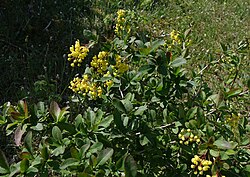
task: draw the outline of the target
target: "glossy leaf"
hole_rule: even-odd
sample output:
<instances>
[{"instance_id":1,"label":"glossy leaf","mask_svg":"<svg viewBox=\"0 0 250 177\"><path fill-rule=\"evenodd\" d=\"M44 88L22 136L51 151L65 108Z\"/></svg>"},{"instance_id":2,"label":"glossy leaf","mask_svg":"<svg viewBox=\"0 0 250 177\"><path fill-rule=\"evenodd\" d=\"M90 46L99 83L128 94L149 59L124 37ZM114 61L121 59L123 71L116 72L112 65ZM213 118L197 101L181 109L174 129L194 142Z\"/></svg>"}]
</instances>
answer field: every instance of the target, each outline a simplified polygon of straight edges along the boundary
<instances>
[{"instance_id":1,"label":"glossy leaf","mask_svg":"<svg viewBox=\"0 0 250 177\"><path fill-rule=\"evenodd\" d=\"M181 57L176 58L173 62L171 62L170 66L173 67L179 67L184 64L186 64L187 61L185 61L187 60Z\"/></svg>"},{"instance_id":2,"label":"glossy leaf","mask_svg":"<svg viewBox=\"0 0 250 177\"><path fill-rule=\"evenodd\" d=\"M119 100L115 98L113 100L113 106L118 110L121 112L126 112L126 110L122 102Z\"/></svg>"},{"instance_id":3,"label":"glossy leaf","mask_svg":"<svg viewBox=\"0 0 250 177\"><path fill-rule=\"evenodd\" d=\"M73 158L69 158L65 160L61 163L60 168L61 169L66 169L67 167L79 165L79 161L77 159Z\"/></svg>"},{"instance_id":4,"label":"glossy leaf","mask_svg":"<svg viewBox=\"0 0 250 177\"><path fill-rule=\"evenodd\" d=\"M21 173L25 173L29 167L29 163L28 159L23 159L20 164L20 171Z\"/></svg>"},{"instance_id":5,"label":"glossy leaf","mask_svg":"<svg viewBox=\"0 0 250 177\"><path fill-rule=\"evenodd\" d=\"M214 146L215 144L218 148L223 149L234 149L238 144L239 143L233 142L229 142L225 140L217 140L214 142Z\"/></svg>"},{"instance_id":6,"label":"glossy leaf","mask_svg":"<svg viewBox=\"0 0 250 177\"><path fill-rule=\"evenodd\" d=\"M100 166L105 164L112 156L114 152L115 151L111 148L106 148L108 149L105 149L99 152L97 158L97 166Z\"/></svg>"},{"instance_id":7,"label":"glossy leaf","mask_svg":"<svg viewBox=\"0 0 250 177\"><path fill-rule=\"evenodd\" d=\"M52 129L52 136L57 142L61 143L62 141L62 134L60 129L56 126L55 125Z\"/></svg>"},{"instance_id":8,"label":"glossy leaf","mask_svg":"<svg viewBox=\"0 0 250 177\"><path fill-rule=\"evenodd\" d=\"M126 156L124 164L125 172L125 177L136 177L137 173L137 165L134 159L131 155L127 155L129 156Z\"/></svg>"},{"instance_id":9,"label":"glossy leaf","mask_svg":"<svg viewBox=\"0 0 250 177\"><path fill-rule=\"evenodd\" d=\"M25 146L30 154L33 154L32 139L32 131L31 131L29 132L28 132L24 139L24 142Z\"/></svg>"},{"instance_id":10,"label":"glossy leaf","mask_svg":"<svg viewBox=\"0 0 250 177\"><path fill-rule=\"evenodd\" d=\"M102 127L106 128L110 125L114 118L113 115L110 115L106 117L100 122L99 126Z\"/></svg>"},{"instance_id":11,"label":"glossy leaf","mask_svg":"<svg viewBox=\"0 0 250 177\"><path fill-rule=\"evenodd\" d=\"M134 115L142 115L143 114L146 109L147 111L147 107L145 104L144 106L140 106L135 112Z\"/></svg>"},{"instance_id":12,"label":"glossy leaf","mask_svg":"<svg viewBox=\"0 0 250 177\"><path fill-rule=\"evenodd\" d=\"M85 154L89 148L90 147L90 143L88 143L84 145L80 148L79 155L80 153L82 159L83 158L85 157Z\"/></svg>"},{"instance_id":13,"label":"glossy leaf","mask_svg":"<svg viewBox=\"0 0 250 177\"><path fill-rule=\"evenodd\" d=\"M97 153L96 152L101 150L103 146L104 145L100 142L96 142L90 147L89 152L93 153Z\"/></svg>"}]
</instances>

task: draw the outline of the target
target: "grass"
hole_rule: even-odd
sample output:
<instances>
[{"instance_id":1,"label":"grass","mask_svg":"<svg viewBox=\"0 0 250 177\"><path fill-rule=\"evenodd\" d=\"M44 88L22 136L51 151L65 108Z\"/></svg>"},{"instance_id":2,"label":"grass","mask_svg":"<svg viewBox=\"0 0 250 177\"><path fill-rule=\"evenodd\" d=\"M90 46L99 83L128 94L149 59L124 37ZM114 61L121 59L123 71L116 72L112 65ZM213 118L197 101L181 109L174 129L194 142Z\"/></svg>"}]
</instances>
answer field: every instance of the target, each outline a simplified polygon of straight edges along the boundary
<instances>
[{"instance_id":1,"label":"grass","mask_svg":"<svg viewBox=\"0 0 250 177\"><path fill-rule=\"evenodd\" d=\"M114 18L116 10L120 8L127 9L133 9L142 15L142 22L138 28L146 31L145 33L152 37L156 37L169 34L173 29L183 32L187 29L191 29L191 38L193 42L190 52L190 57L187 68L190 70L200 70L201 65L207 65L213 61L219 60L221 49L221 43L227 45L233 50L240 41L250 38L250 2L247 0L224 0L214 1L202 0L179 1L170 0L166 1L160 0L128 1L124 2L114 1L108 1L104 4L101 0L81 2L82 1L70 2L52 9L53 3L46 3L41 5L49 8L43 9L39 6L42 4L31 4L21 1L15 4L5 1L0 5L1 9L0 16L3 24L0 28L0 44L2 49L0 57L2 61L0 67L1 72L0 81L3 83L0 88L1 103L11 100L16 101L25 97L37 100L54 98L43 97L44 93L51 92L51 95L61 96L64 92L70 78L67 77L74 74L64 69L67 68L64 55L67 53L69 46L73 43L74 39L79 38L83 40L88 40L86 35L81 31L94 29L100 37L100 39L108 33L112 38L112 18L108 25L103 22L102 18L109 17ZM248 53L242 62L241 74L240 74L242 82L245 86L249 78L250 72L249 68L250 62ZM24 9L32 6L29 13L24 12ZM211 78L212 73L207 72L207 79ZM216 82L210 79L216 89ZM226 74L226 71L218 74Z\"/></svg>"}]
</instances>

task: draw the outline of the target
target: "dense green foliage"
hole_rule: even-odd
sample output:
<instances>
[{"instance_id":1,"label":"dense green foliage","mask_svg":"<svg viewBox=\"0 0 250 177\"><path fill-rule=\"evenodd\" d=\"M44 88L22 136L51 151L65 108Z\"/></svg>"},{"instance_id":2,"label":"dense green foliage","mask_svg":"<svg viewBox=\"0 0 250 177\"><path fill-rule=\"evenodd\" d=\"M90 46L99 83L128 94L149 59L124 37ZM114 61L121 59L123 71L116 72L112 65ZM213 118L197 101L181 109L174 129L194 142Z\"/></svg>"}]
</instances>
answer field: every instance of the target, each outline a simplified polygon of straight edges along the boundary
<instances>
[{"instance_id":1,"label":"dense green foliage","mask_svg":"<svg viewBox=\"0 0 250 177\"><path fill-rule=\"evenodd\" d=\"M154 177L167 176L246 177L250 177L250 92L250 74L249 17L249 2L241 0L235 1L208 1L178 1L145 0L111 1L89 1L73 0L60 4L56 1L45 2L41 1L2 1L0 15L4 24L0 28L2 53L1 76L2 83L1 94L3 104L0 109L1 148L0 153L0 176L77 176L82 177L121 176L129 177L142 176ZM6 102L13 101L18 103Z\"/></svg>"}]
</instances>

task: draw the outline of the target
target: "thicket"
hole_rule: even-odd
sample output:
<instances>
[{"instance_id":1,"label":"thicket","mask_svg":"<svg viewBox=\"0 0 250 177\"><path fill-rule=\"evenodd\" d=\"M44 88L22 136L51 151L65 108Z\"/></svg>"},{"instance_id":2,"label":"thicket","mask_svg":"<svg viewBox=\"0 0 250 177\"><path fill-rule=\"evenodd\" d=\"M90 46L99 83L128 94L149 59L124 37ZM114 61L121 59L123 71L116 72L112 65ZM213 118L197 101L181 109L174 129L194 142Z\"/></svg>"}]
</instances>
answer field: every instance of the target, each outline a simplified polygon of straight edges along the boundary
<instances>
[{"instance_id":1,"label":"thicket","mask_svg":"<svg viewBox=\"0 0 250 177\"><path fill-rule=\"evenodd\" d=\"M237 1L209 1L210 5L205 1L157 1L153 0L135 1L72 1L63 2L53 1L2 1L0 7L0 17L3 24L0 28L0 42L2 49L1 78L2 82L1 89L2 104L0 115L1 140L0 161L0 175L5 176L131 176L196 176L217 177L250 176L250 158L249 89L250 85L249 72L249 58L250 54L249 41L249 2L241 0Z\"/></svg>"}]
</instances>

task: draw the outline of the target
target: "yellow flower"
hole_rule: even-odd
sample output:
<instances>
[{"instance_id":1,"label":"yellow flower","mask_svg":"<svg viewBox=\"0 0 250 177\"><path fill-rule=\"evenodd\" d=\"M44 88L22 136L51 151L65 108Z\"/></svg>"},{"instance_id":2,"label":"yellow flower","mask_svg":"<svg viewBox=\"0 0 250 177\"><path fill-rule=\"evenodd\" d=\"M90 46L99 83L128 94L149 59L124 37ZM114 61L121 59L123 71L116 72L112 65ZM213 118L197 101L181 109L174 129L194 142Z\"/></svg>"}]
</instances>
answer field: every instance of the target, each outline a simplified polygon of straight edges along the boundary
<instances>
[{"instance_id":1,"label":"yellow flower","mask_svg":"<svg viewBox=\"0 0 250 177\"><path fill-rule=\"evenodd\" d=\"M91 62L91 66L96 69L97 72L102 74L103 72L107 70L108 66L109 65L107 60L108 54L108 52L102 51L100 52L99 52L98 56L94 56Z\"/></svg>"},{"instance_id":2,"label":"yellow flower","mask_svg":"<svg viewBox=\"0 0 250 177\"><path fill-rule=\"evenodd\" d=\"M180 34L178 31L174 30L170 33L170 36L172 40L172 41L173 44L178 43L176 44L181 44L181 41L179 36Z\"/></svg>"},{"instance_id":3,"label":"yellow flower","mask_svg":"<svg viewBox=\"0 0 250 177\"><path fill-rule=\"evenodd\" d=\"M86 47L80 45L80 41L78 39L75 43L75 45L72 45L70 48L70 52L72 53L68 54L68 61L72 61L71 66L74 67L76 66L75 64L77 64L77 66L80 66L82 65L80 64L84 59L87 55L87 54L89 51L90 50Z\"/></svg>"}]
</instances>

